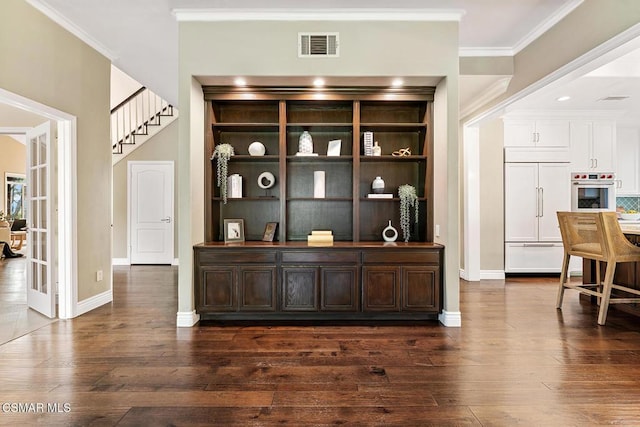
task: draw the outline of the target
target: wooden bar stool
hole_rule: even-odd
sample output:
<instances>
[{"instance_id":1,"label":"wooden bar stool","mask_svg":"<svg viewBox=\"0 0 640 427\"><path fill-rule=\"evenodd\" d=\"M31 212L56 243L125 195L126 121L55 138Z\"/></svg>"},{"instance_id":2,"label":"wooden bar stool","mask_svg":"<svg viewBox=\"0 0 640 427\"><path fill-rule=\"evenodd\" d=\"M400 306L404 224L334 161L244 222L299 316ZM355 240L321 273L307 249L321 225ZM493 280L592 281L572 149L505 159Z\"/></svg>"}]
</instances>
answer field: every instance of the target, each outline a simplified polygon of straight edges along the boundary
<instances>
[{"instance_id":1,"label":"wooden bar stool","mask_svg":"<svg viewBox=\"0 0 640 427\"><path fill-rule=\"evenodd\" d=\"M557 212L564 249L564 256L557 299L557 308L561 309L565 288L577 289L581 293L597 297L600 305L598 320L598 324L605 325L609 303L631 303L640 302L640 291L613 283L614 276L617 263L628 262L640 262L640 249L629 242L622 232L615 212ZM586 284L573 284L567 281L570 256L576 256L596 261L596 283ZM612 289L620 290L639 297L611 297ZM601 281L600 268L600 262L606 263L606 267L604 281Z\"/></svg>"}]
</instances>

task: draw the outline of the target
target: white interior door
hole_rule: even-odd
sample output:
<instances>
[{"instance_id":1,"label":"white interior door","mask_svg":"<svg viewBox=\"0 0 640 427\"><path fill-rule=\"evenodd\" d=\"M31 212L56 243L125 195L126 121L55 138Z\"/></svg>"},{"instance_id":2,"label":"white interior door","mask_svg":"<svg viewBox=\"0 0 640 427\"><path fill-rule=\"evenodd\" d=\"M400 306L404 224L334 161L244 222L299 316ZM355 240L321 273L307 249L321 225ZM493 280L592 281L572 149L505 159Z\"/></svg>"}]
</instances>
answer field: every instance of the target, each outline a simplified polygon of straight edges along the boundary
<instances>
[{"instance_id":1,"label":"white interior door","mask_svg":"<svg viewBox=\"0 0 640 427\"><path fill-rule=\"evenodd\" d=\"M129 175L130 237L130 264L172 264L174 255L174 226L173 222L174 202L174 162L129 162Z\"/></svg>"},{"instance_id":2,"label":"white interior door","mask_svg":"<svg viewBox=\"0 0 640 427\"><path fill-rule=\"evenodd\" d=\"M27 147L27 172L28 176L27 197L27 302L29 307L51 318L56 317L55 304L56 288L53 279L55 266L52 256L53 222L51 188L52 174L51 143L51 126L49 121L34 128L26 133Z\"/></svg>"}]
</instances>

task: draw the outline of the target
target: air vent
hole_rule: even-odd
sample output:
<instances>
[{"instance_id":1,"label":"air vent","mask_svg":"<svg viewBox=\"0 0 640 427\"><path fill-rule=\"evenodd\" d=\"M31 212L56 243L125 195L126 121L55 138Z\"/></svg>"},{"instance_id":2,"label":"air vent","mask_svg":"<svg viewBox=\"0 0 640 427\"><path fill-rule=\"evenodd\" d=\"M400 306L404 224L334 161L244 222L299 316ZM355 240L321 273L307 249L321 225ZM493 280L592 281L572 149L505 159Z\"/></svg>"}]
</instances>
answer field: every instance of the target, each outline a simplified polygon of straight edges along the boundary
<instances>
[{"instance_id":1,"label":"air vent","mask_svg":"<svg viewBox=\"0 0 640 427\"><path fill-rule=\"evenodd\" d=\"M621 101L629 98L629 96L609 96L604 98L598 99L601 101Z\"/></svg>"},{"instance_id":2,"label":"air vent","mask_svg":"<svg viewBox=\"0 0 640 427\"><path fill-rule=\"evenodd\" d=\"M298 38L298 57L339 57L339 52L338 33L299 33Z\"/></svg>"}]
</instances>

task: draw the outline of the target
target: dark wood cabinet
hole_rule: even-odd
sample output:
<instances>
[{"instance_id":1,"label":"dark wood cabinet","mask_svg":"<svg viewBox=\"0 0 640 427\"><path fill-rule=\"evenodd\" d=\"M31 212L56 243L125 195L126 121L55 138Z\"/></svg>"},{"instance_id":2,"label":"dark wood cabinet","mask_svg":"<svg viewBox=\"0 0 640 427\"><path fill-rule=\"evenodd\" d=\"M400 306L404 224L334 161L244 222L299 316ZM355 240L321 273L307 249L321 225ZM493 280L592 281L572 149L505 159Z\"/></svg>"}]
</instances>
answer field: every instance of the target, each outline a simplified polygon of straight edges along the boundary
<instances>
[{"instance_id":1,"label":"dark wood cabinet","mask_svg":"<svg viewBox=\"0 0 640 427\"><path fill-rule=\"evenodd\" d=\"M246 320L273 319L435 319L441 308L442 260L444 248L439 244L417 242L395 243L392 249L381 242L338 242L328 247L311 247L302 242L286 242L280 243L252 242L230 245L214 242L194 246L196 309L203 319L242 319ZM232 265L233 260L243 260L242 264ZM274 264L264 264L268 259Z\"/></svg>"},{"instance_id":2,"label":"dark wood cabinet","mask_svg":"<svg viewBox=\"0 0 640 427\"><path fill-rule=\"evenodd\" d=\"M409 319L436 318L441 308L442 265L443 247L433 243L433 132L432 125L434 87L418 87L387 90L380 88L334 88L321 92L304 88L254 88L204 87L205 111L204 225L206 242L194 247L194 292L197 311L203 319ZM217 159L211 157L216 146L223 143L231 144L235 151L228 165L228 174L240 174L243 180L242 198L223 199L217 184ZM418 221L413 223L408 244L402 241L398 187L404 184L414 185L418 196ZM245 242L224 245L224 219L243 219ZM335 244L327 247L307 245L307 237L313 230L331 230ZM300 136L305 132L312 134L314 155L298 156ZM379 176L383 178L388 199L370 197L372 181ZM399 241L390 244L383 243L382 232L390 220L399 233ZM324 197L314 196L314 175L316 171L325 171ZM266 223L278 222L275 242L261 242ZM259 187L257 180L264 171L275 175L275 185L267 190ZM381 154L375 157L365 149L365 138L371 135L381 148ZM259 141L266 148L263 156L249 154L249 145ZM329 155L328 148L331 142L340 140L340 155Z\"/></svg>"}]
</instances>

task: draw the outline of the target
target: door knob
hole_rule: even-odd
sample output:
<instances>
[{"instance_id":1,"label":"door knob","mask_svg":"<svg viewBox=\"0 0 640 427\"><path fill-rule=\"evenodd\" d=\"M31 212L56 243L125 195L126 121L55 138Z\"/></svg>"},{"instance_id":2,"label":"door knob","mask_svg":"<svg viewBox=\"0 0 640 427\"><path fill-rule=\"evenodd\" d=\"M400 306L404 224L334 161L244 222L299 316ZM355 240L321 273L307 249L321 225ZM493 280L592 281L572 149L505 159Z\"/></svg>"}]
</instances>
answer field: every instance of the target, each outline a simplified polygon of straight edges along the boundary
<instances>
[{"instance_id":1,"label":"door knob","mask_svg":"<svg viewBox=\"0 0 640 427\"><path fill-rule=\"evenodd\" d=\"M171 217L169 216L165 218L163 218L159 221L164 222L170 223L171 221Z\"/></svg>"}]
</instances>

